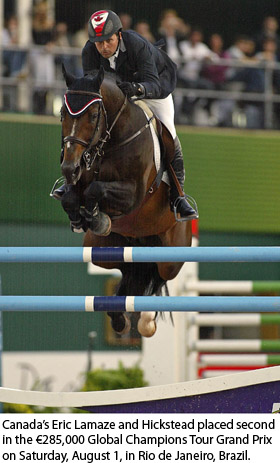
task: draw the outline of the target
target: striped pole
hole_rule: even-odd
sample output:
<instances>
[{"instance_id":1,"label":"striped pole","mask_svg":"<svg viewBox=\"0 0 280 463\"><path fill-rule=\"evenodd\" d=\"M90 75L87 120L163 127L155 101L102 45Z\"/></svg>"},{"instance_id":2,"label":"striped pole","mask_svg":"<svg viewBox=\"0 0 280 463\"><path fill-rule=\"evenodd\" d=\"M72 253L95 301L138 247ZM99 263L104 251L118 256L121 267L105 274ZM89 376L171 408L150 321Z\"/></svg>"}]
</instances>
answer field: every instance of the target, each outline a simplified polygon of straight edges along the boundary
<instances>
[{"instance_id":1,"label":"striped pole","mask_svg":"<svg viewBox=\"0 0 280 463\"><path fill-rule=\"evenodd\" d=\"M259 313L251 314L196 314L190 314L189 324L194 324L200 326L256 326L274 324L280 325L280 314L277 313L273 314L263 314Z\"/></svg>"},{"instance_id":2,"label":"striped pole","mask_svg":"<svg viewBox=\"0 0 280 463\"><path fill-rule=\"evenodd\" d=\"M190 280L186 280L184 287L184 292L192 292L194 291L200 294L232 294L230 295L239 294L247 295L258 293L280 292L280 281L224 281Z\"/></svg>"},{"instance_id":3,"label":"striped pole","mask_svg":"<svg viewBox=\"0 0 280 463\"><path fill-rule=\"evenodd\" d=\"M265 367L253 366L244 367L240 366L235 366L233 367L230 366L226 367L212 367L200 368L198 371L198 379L209 379L217 377L239 373L249 372L250 374L253 371L266 369Z\"/></svg>"},{"instance_id":4,"label":"striped pole","mask_svg":"<svg viewBox=\"0 0 280 463\"><path fill-rule=\"evenodd\" d=\"M199 340L195 342L193 346L189 346L192 350L196 350L200 352L280 352L280 340L262 340L254 339L256 340L241 339L235 340L229 339L231 340Z\"/></svg>"},{"instance_id":5,"label":"striped pole","mask_svg":"<svg viewBox=\"0 0 280 463\"><path fill-rule=\"evenodd\" d=\"M263 354L202 354L199 357L199 363L204 366L261 366L276 365L280 365L280 354Z\"/></svg>"},{"instance_id":6,"label":"striped pole","mask_svg":"<svg viewBox=\"0 0 280 463\"><path fill-rule=\"evenodd\" d=\"M252 297L248 296L244 297L234 296L206 297L165 297L161 296L157 297L151 296L0 296L0 310L5 311L11 310L16 311L86 311L91 312L96 311L125 312L143 312L148 311L171 312L187 312L191 311L206 312L280 312L280 297Z\"/></svg>"},{"instance_id":7,"label":"striped pole","mask_svg":"<svg viewBox=\"0 0 280 463\"><path fill-rule=\"evenodd\" d=\"M173 247L105 247L93 248L87 247L83 248L67 247L2 247L0 250L0 262L107 262L280 262L280 247Z\"/></svg>"}]
</instances>

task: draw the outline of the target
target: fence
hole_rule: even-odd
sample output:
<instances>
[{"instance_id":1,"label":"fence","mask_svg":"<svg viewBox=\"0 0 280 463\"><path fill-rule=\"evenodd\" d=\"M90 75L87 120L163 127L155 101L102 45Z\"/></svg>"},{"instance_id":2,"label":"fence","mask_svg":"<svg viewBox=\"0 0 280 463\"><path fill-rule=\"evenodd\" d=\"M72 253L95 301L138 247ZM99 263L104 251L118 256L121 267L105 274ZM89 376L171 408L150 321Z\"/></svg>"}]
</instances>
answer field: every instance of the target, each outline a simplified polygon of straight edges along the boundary
<instances>
[{"instance_id":1,"label":"fence","mask_svg":"<svg viewBox=\"0 0 280 463\"><path fill-rule=\"evenodd\" d=\"M187 353L187 361L190 379L210 377L228 373L265 367L280 364L280 341L276 339L200 339L200 327L210 327L215 332L218 327L260 327L266 325L280 326L280 317L278 313L270 314L266 313L212 314L193 313L187 315L188 336ZM200 294L228 294L232 294L273 293L280 291L279 282L255 282L255 286L250 282L237 281L233 282L211 282L196 281L186 284L184 290L189 291L196 291Z\"/></svg>"}]
</instances>

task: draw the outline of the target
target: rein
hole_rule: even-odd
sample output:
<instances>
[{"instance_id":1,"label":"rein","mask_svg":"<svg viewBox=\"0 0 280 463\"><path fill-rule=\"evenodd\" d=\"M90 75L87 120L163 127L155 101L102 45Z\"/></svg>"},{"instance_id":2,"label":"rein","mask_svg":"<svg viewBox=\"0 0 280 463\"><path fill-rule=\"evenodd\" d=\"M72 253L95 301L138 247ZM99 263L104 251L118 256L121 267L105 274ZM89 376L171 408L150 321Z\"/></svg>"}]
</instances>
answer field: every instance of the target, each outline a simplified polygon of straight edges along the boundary
<instances>
[{"instance_id":1,"label":"rein","mask_svg":"<svg viewBox=\"0 0 280 463\"><path fill-rule=\"evenodd\" d=\"M82 158L86 166L86 170L90 170L97 157L101 158L104 154L104 145L111 137L111 132L125 108L127 104L128 100L127 95L121 107L112 123L110 128L108 130L108 119L106 110L103 101L102 95L98 93L94 92L79 90L67 90L66 94L71 94L92 96L98 98L99 107L97 123L93 134L90 141L87 142L80 138L71 135L64 137L63 141L63 145L69 142L73 144L76 143L86 148L82 154ZM99 129L99 125L101 116L101 109L105 118L106 128L106 134L104 138L100 138L97 144L93 145L93 141L95 136ZM121 147L131 142L148 128L155 116L152 116L142 128L136 132L131 136L116 146ZM98 171L94 172L98 174Z\"/></svg>"}]
</instances>

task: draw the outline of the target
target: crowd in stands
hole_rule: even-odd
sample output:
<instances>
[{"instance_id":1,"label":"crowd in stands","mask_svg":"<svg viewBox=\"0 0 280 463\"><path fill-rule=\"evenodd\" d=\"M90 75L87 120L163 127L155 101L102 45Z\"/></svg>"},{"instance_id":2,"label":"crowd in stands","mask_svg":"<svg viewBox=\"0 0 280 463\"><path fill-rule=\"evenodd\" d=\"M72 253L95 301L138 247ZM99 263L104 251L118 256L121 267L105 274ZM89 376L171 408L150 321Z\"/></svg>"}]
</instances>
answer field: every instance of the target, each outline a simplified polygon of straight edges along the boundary
<instances>
[{"instance_id":1,"label":"crowd in stands","mask_svg":"<svg viewBox=\"0 0 280 463\"><path fill-rule=\"evenodd\" d=\"M128 13L119 13L124 29L133 29L154 44L163 38L162 47L178 66L178 85L174 97L177 123L181 123L230 127L243 125L249 128L265 128L265 101L257 95L263 95L268 84L275 95L280 94L280 69L271 67L267 72L268 65L280 63L280 38L278 34L279 25L276 17L268 16L263 20L262 28L254 36L238 35L232 45L225 47L223 36L215 31L205 39L203 30L198 26L189 24L172 9L168 9L161 12L157 31L152 31L148 20L144 18L135 22ZM19 43L17 18L13 16L7 19L2 34L3 57L2 72L5 77L23 78L31 74L33 81L32 111L36 114L49 114L52 110L48 105L48 95L54 81L62 79L61 72L62 61L69 71L77 75L82 75L81 58L77 50L81 50L88 38L87 21L83 28L74 34L70 34L66 22L55 22L50 19L47 0L42 0L34 6L32 25L32 46L29 52L10 47ZM5 97L3 109L16 110L16 87L10 85L9 103L5 109ZM273 128L279 128L278 111L278 103L273 104ZM75 46L76 53L72 55L68 50ZM231 94L242 95L231 99ZM222 98L217 97L217 91L221 92Z\"/></svg>"}]
</instances>

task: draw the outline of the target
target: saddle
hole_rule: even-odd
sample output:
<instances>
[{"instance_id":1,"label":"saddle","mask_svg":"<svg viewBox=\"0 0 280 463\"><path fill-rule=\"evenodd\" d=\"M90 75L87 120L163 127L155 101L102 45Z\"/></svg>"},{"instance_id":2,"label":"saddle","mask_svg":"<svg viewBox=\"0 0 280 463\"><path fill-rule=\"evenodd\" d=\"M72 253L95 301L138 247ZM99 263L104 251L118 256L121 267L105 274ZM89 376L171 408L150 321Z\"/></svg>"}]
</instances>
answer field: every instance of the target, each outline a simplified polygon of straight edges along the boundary
<instances>
[{"instance_id":1,"label":"saddle","mask_svg":"<svg viewBox=\"0 0 280 463\"><path fill-rule=\"evenodd\" d=\"M159 167L157 171L157 177L155 181L157 188L162 180L170 186L170 180L172 180L177 190L179 196L184 196L183 192L171 163L174 157L175 153L175 146L173 138L171 134L167 128L155 115L146 103L142 100L135 100L134 103L142 109L150 121L152 118L152 124L160 146L160 162ZM167 171L169 175L164 178L164 172ZM156 158L155 163L156 165Z\"/></svg>"}]
</instances>

